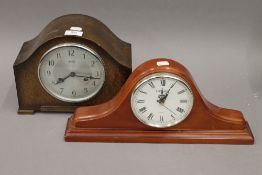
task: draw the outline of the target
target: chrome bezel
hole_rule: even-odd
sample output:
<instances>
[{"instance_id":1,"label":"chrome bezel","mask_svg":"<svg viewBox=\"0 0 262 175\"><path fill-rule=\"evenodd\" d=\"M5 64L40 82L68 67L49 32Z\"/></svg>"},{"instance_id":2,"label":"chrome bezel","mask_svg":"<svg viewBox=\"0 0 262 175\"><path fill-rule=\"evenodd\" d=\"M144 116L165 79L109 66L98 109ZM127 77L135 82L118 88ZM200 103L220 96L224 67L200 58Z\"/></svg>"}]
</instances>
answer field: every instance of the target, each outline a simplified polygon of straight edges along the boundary
<instances>
[{"instance_id":1,"label":"chrome bezel","mask_svg":"<svg viewBox=\"0 0 262 175\"><path fill-rule=\"evenodd\" d=\"M48 94L55 98L65 102L76 103L82 102L90 99L96 95L102 88L104 85L106 77L105 67L102 59L95 51L88 47L81 44L75 43L62 43L64 44L59 44L49 49L41 56L38 67L38 78L41 85L45 90ZM74 99L66 97L61 96L54 92L53 92L46 87L42 81L41 77L40 76L40 70L42 63L45 58L45 56L54 50L55 50L63 47L77 47L85 50L89 52L95 56L102 65L102 70L104 73L104 79L101 86L92 94L88 96L80 98Z\"/></svg>"},{"instance_id":2,"label":"chrome bezel","mask_svg":"<svg viewBox=\"0 0 262 175\"><path fill-rule=\"evenodd\" d=\"M173 126L178 124L179 123L180 123L186 119L190 113L193 107L194 101L194 95L189 85L184 79L179 76L175 74L163 72L164 73L154 73L147 76L140 80L136 85L132 92L131 97L130 104L131 102L131 108L133 113L138 120L144 124L152 127L159 128L165 128ZM190 107L189 110L186 111L185 117L181 120L176 120L176 121L172 123L162 124L158 124L147 122L141 119L143 117L140 117L139 113L136 111L133 104L134 104L134 94L139 87L143 84L153 79L158 78L163 78L161 77L176 79L174 80L179 81L183 83L188 89L192 95L192 102Z\"/></svg>"}]
</instances>

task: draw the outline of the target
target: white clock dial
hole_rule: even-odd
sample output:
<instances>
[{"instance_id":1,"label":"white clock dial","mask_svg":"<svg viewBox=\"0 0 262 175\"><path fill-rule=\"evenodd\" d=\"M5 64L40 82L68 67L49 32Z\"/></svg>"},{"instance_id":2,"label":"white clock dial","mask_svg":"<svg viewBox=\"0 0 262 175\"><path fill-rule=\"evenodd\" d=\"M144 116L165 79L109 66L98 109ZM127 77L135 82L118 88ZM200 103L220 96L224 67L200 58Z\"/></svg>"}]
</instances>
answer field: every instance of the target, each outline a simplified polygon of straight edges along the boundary
<instances>
[{"instance_id":1,"label":"white clock dial","mask_svg":"<svg viewBox=\"0 0 262 175\"><path fill-rule=\"evenodd\" d=\"M70 44L66 44L58 45L52 48L44 54L39 65L38 71L39 79L42 85L47 92L54 97L63 101L70 102L79 102L87 100L91 98L99 92L102 87L105 80L105 72L103 64L101 58L91 49L81 45L72 43Z\"/></svg>"},{"instance_id":2,"label":"white clock dial","mask_svg":"<svg viewBox=\"0 0 262 175\"><path fill-rule=\"evenodd\" d=\"M189 86L183 79L173 74L163 73L156 73L146 77L139 82L135 88L132 94L131 99L131 107L134 114L139 120L145 124L153 127L162 128L173 126L179 123L185 119L189 114L192 108L193 104L193 95Z\"/></svg>"}]
</instances>

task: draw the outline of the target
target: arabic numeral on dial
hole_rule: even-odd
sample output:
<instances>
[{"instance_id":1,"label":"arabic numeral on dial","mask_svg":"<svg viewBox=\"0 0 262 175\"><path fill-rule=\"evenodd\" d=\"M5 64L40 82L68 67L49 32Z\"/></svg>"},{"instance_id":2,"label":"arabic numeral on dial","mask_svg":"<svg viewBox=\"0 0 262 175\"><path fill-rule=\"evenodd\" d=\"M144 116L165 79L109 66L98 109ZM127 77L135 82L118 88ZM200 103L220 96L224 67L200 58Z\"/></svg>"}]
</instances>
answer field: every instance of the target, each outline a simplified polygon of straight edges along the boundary
<instances>
[{"instance_id":1,"label":"arabic numeral on dial","mask_svg":"<svg viewBox=\"0 0 262 175\"><path fill-rule=\"evenodd\" d=\"M73 50L68 50L69 57L70 56L75 56L74 53L76 52Z\"/></svg>"},{"instance_id":2,"label":"arabic numeral on dial","mask_svg":"<svg viewBox=\"0 0 262 175\"><path fill-rule=\"evenodd\" d=\"M93 86L96 86L96 81L93 81Z\"/></svg>"},{"instance_id":3,"label":"arabic numeral on dial","mask_svg":"<svg viewBox=\"0 0 262 175\"><path fill-rule=\"evenodd\" d=\"M65 88L60 88L60 94L62 94L64 89Z\"/></svg>"},{"instance_id":4,"label":"arabic numeral on dial","mask_svg":"<svg viewBox=\"0 0 262 175\"><path fill-rule=\"evenodd\" d=\"M72 93L73 96L77 96L75 95L77 94L75 90L73 90Z\"/></svg>"},{"instance_id":5,"label":"arabic numeral on dial","mask_svg":"<svg viewBox=\"0 0 262 175\"><path fill-rule=\"evenodd\" d=\"M48 65L50 66L54 66L55 63L54 60L49 60Z\"/></svg>"},{"instance_id":6,"label":"arabic numeral on dial","mask_svg":"<svg viewBox=\"0 0 262 175\"><path fill-rule=\"evenodd\" d=\"M95 61L93 59L91 62L91 67L94 67L95 63Z\"/></svg>"},{"instance_id":7,"label":"arabic numeral on dial","mask_svg":"<svg viewBox=\"0 0 262 175\"><path fill-rule=\"evenodd\" d=\"M51 71L50 70L46 70L48 71L46 72L49 77L51 75Z\"/></svg>"},{"instance_id":8,"label":"arabic numeral on dial","mask_svg":"<svg viewBox=\"0 0 262 175\"><path fill-rule=\"evenodd\" d=\"M99 74L99 71L96 71L96 75L98 78Z\"/></svg>"},{"instance_id":9,"label":"arabic numeral on dial","mask_svg":"<svg viewBox=\"0 0 262 175\"><path fill-rule=\"evenodd\" d=\"M86 54L83 54L83 59L87 58L86 57Z\"/></svg>"},{"instance_id":10,"label":"arabic numeral on dial","mask_svg":"<svg viewBox=\"0 0 262 175\"><path fill-rule=\"evenodd\" d=\"M61 58L61 54L59 53L57 53L57 58Z\"/></svg>"},{"instance_id":11,"label":"arabic numeral on dial","mask_svg":"<svg viewBox=\"0 0 262 175\"><path fill-rule=\"evenodd\" d=\"M84 88L84 92L88 93L88 88Z\"/></svg>"}]
</instances>

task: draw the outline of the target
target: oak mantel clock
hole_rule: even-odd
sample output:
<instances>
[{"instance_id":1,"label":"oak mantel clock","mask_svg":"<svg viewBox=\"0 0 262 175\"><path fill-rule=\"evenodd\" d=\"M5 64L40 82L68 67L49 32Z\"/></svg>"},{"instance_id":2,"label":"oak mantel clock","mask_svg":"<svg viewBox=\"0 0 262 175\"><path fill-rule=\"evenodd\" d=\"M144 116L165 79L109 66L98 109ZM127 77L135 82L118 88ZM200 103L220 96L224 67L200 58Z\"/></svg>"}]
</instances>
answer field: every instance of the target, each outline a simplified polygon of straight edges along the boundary
<instances>
[{"instance_id":1,"label":"oak mantel clock","mask_svg":"<svg viewBox=\"0 0 262 175\"><path fill-rule=\"evenodd\" d=\"M128 77L132 70L131 55L131 45L121 40L108 28L101 22L94 18L83 15L67 15L58 18L49 23L37 37L30 41L24 43L14 64L14 69L16 84L19 106L18 113L23 114L32 113L36 111L72 112L76 107L100 104L110 100L119 90Z\"/></svg>"},{"instance_id":2,"label":"oak mantel clock","mask_svg":"<svg viewBox=\"0 0 262 175\"><path fill-rule=\"evenodd\" d=\"M68 122L65 134L65 141L111 142L142 142L165 143L209 143L232 144L253 144L254 139L248 124L240 111L222 108L214 105L209 102L202 96L190 74L186 68L177 62L170 59L153 59L139 66L130 76L127 81L117 95L111 100L105 103L95 106L83 107L78 108Z\"/></svg>"}]
</instances>

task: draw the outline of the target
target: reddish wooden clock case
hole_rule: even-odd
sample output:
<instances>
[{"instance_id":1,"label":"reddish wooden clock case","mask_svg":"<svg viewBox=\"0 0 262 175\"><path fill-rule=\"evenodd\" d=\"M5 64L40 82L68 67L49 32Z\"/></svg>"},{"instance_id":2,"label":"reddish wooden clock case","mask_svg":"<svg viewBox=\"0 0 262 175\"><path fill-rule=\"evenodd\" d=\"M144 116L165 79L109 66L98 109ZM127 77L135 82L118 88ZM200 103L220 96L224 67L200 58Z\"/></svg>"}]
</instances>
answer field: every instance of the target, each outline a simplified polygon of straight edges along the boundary
<instances>
[{"instance_id":1,"label":"reddish wooden clock case","mask_svg":"<svg viewBox=\"0 0 262 175\"><path fill-rule=\"evenodd\" d=\"M236 110L223 108L217 106L211 103L201 94L188 70L182 65L177 62L170 59L153 59L142 64L133 72L119 92L113 99L105 103L99 105L86 107L81 107L77 109L72 117L68 121L64 137L65 141L96 142L137 142L160 143L201 143L234 144L254 144L254 138L247 122L241 112ZM175 74L184 79L189 85L191 87L194 98L194 104L190 114L188 116L183 122L168 128L156 128L148 126L140 122L134 115L131 108L130 100L132 91L138 82L146 76L154 73L158 73L163 72ZM164 62L169 64L159 64Z\"/></svg>"}]
</instances>

